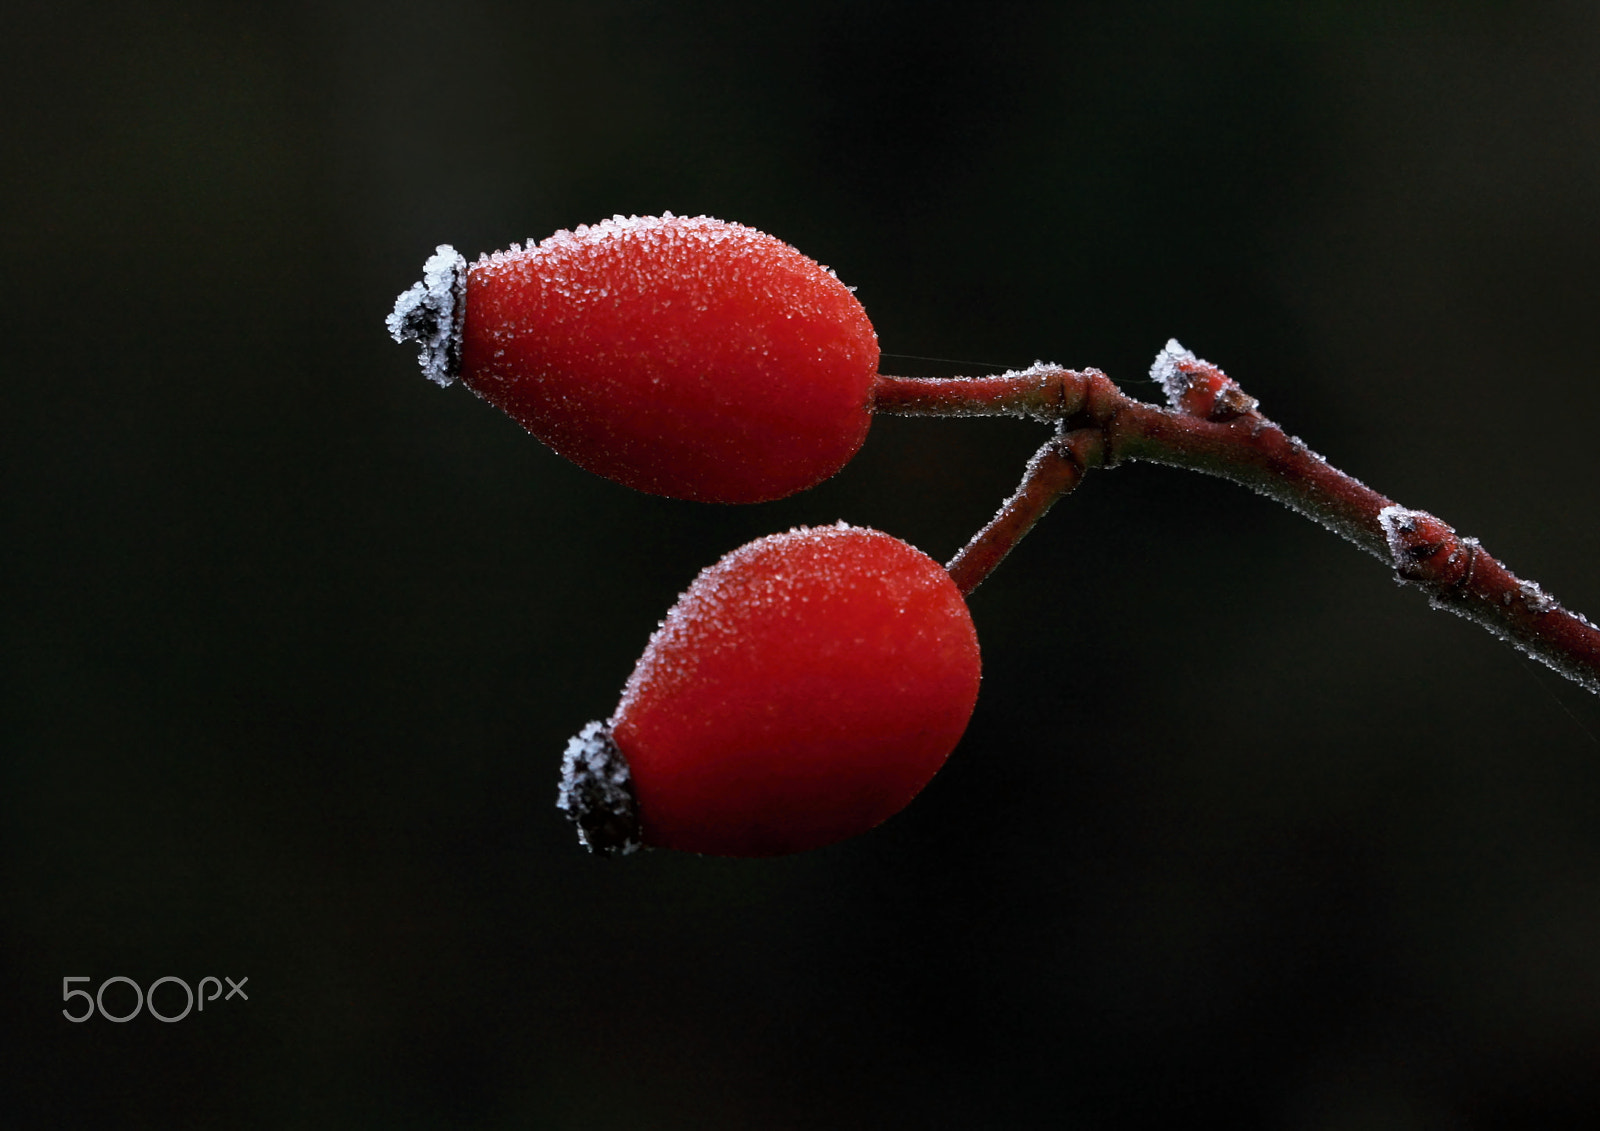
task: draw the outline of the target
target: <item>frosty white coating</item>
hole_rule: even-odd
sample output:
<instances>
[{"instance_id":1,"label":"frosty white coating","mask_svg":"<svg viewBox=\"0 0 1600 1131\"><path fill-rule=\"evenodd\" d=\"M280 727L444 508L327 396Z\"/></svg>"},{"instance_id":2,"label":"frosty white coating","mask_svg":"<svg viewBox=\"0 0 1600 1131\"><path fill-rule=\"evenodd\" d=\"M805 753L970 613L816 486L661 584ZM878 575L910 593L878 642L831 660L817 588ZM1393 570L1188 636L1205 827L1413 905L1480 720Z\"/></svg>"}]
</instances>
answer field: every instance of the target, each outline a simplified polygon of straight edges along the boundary
<instances>
[{"instance_id":1,"label":"frosty white coating","mask_svg":"<svg viewBox=\"0 0 1600 1131\"><path fill-rule=\"evenodd\" d=\"M423 279L398 297L386 324L394 340L401 343L410 340L419 343L419 362L425 377L444 388L456 381L460 371L466 265L465 259L450 245L442 243L424 265Z\"/></svg>"},{"instance_id":2,"label":"frosty white coating","mask_svg":"<svg viewBox=\"0 0 1600 1131\"><path fill-rule=\"evenodd\" d=\"M641 849L636 808L628 765L612 738L609 723L595 721L588 724L568 742L564 753L557 805L576 824L580 843L600 855L629 855Z\"/></svg>"},{"instance_id":3,"label":"frosty white coating","mask_svg":"<svg viewBox=\"0 0 1600 1131\"><path fill-rule=\"evenodd\" d=\"M1420 518L1433 518L1424 510L1409 510L1404 507L1390 506L1378 511L1378 525L1384 527L1384 541L1389 542L1389 556L1397 570L1404 567L1410 560L1406 555L1405 535L1416 529L1413 524Z\"/></svg>"},{"instance_id":4,"label":"frosty white coating","mask_svg":"<svg viewBox=\"0 0 1600 1131\"><path fill-rule=\"evenodd\" d=\"M1036 359L1031 365L1024 369L1009 370L999 376L1001 380L1019 380L1027 378L1050 378L1062 372L1062 366L1056 363ZM1052 423L1054 418L1051 413L1040 407L1030 410L1022 409L1009 414L1046 423ZM979 415L976 405L973 415Z\"/></svg>"},{"instance_id":5,"label":"frosty white coating","mask_svg":"<svg viewBox=\"0 0 1600 1131\"><path fill-rule=\"evenodd\" d=\"M1381 509L1377 517L1386 539L1392 561L1397 570L1407 565L1406 544L1403 535L1412 532L1416 520L1430 517L1427 512L1409 509L1394 504Z\"/></svg>"},{"instance_id":6,"label":"frosty white coating","mask_svg":"<svg viewBox=\"0 0 1600 1131\"><path fill-rule=\"evenodd\" d=\"M1559 603L1547 593L1535 582L1518 579L1519 592L1531 610L1536 613L1544 613L1549 612L1559 607Z\"/></svg>"},{"instance_id":7,"label":"frosty white coating","mask_svg":"<svg viewBox=\"0 0 1600 1131\"><path fill-rule=\"evenodd\" d=\"M804 542L823 547L841 540L846 547L860 540L891 542L926 560L936 571L929 576L944 576L940 567L918 549L873 528L854 526L841 520L826 526L796 526L786 532L764 536L735 549L701 572L676 601L651 638L641 660L625 686L617 712L619 718L631 713L639 696L651 685L671 684L683 675L661 661L663 641L694 626L697 649L705 653L742 648L737 611L728 605L725 586L729 578L738 577L737 591L740 607L805 603L811 599L807 592L795 593L795 578L781 571L763 569L750 576L744 573L747 563L763 560L774 547ZM831 578L835 585L860 584L870 581L884 582L884 573L876 568L864 568L854 560L822 557L810 562L809 581ZM896 573L887 599L903 607L912 595L906 575Z\"/></svg>"},{"instance_id":8,"label":"frosty white coating","mask_svg":"<svg viewBox=\"0 0 1600 1131\"><path fill-rule=\"evenodd\" d=\"M711 216L679 217L666 210L660 216L616 215L592 225L580 224L571 230L563 229L540 241L528 239L525 250L514 244L508 251L480 254L478 264L491 263L563 248L582 248L616 239L635 237L651 238L650 233L659 233L665 239L690 239L704 244L740 239L752 234L763 235L756 230L737 223L723 221Z\"/></svg>"},{"instance_id":9,"label":"frosty white coating","mask_svg":"<svg viewBox=\"0 0 1600 1131\"><path fill-rule=\"evenodd\" d=\"M512 269L527 273L537 270L541 279L557 293L569 298L606 297L607 287L585 278L581 270L575 275L571 268L595 259L604 244L625 241L663 251L675 245L696 244L748 245L753 241L764 243L774 239L755 228L705 215L684 218L666 210L660 216L617 215L595 224L579 224L572 230L563 229L538 242L530 238L524 247L513 243L508 250L481 253L473 268ZM835 281L838 275L824 264L816 265ZM731 280L739 280L739 266L735 263L731 267ZM634 267L635 283L642 277Z\"/></svg>"},{"instance_id":10,"label":"frosty white coating","mask_svg":"<svg viewBox=\"0 0 1600 1131\"><path fill-rule=\"evenodd\" d=\"M1168 340L1165 346L1157 355L1150 369L1150 378L1162 386L1170 404L1176 408L1183 392L1189 388L1190 377L1180 369L1180 364L1208 365L1174 339Z\"/></svg>"}]
</instances>

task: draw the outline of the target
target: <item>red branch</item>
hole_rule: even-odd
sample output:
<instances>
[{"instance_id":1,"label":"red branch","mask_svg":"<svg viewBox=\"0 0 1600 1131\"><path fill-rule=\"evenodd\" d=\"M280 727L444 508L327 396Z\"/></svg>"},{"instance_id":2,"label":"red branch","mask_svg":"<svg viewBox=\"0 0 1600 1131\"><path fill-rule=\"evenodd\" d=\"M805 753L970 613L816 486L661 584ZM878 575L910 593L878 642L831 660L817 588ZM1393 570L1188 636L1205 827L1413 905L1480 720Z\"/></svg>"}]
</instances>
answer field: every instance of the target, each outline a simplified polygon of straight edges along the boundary
<instances>
[{"instance_id":1,"label":"red branch","mask_svg":"<svg viewBox=\"0 0 1600 1131\"><path fill-rule=\"evenodd\" d=\"M1088 467L1099 463L1104 441L1099 431L1087 429L1053 438L1030 459L1022 483L987 526L980 530L946 567L963 595L970 594L995 568L1059 497L1076 487Z\"/></svg>"},{"instance_id":2,"label":"red branch","mask_svg":"<svg viewBox=\"0 0 1600 1131\"><path fill-rule=\"evenodd\" d=\"M1477 543L1428 513L1404 508L1337 469L1258 412L1255 402L1218 368L1169 343L1153 373L1165 386L1172 408L1130 398L1098 370L1073 371L1042 365L996 377L925 379L879 376L874 411L900 415L1013 415L1057 423L1058 434L1032 458L1020 488L950 564L950 573L964 593L976 587L1057 498L1077 485L1087 468L1138 459L1203 472L1247 486L1315 520L1393 567L1399 579L1424 591L1432 605L1465 616L1596 694L1600 694L1600 628L1547 595L1537 584L1516 577Z\"/></svg>"}]
</instances>

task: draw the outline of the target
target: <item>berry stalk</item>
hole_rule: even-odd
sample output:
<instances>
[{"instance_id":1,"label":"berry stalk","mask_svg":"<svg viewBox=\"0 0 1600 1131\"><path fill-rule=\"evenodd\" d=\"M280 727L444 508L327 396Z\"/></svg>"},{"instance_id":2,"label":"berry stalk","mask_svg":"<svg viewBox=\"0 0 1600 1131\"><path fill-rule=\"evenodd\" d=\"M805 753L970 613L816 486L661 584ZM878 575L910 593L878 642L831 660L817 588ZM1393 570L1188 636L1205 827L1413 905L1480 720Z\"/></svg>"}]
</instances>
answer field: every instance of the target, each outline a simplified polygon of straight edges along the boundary
<instances>
[{"instance_id":1,"label":"berry stalk","mask_svg":"<svg viewBox=\"0 0 1600 1131\"><path fill-rule=\"evenodd\" d=\"M1058 499L1078 485L1088 467L1100 464L1104 449L1102 433L1094 429L1083 429L1067 434L1058 433L1031 457L1017 491L1003 504L993 519L980 530L946 567L961 593L968 596L1000 563Z\"/></svg>"},{"instance_id":2,"label":"berry stalk","mask_svg":"<svg viewBox=\"0 0 1600 1131\"><path fill-rule=\"evenodd\" d=\"M1600 629L1582 615L1567 609L1535 583L1517 577L1480 545L1426 512L1404 508L1340 470L1260 413L1256 402L1218 368L1170 341L1151 370L1171 402L1164 407L1130 397L1098 370L1073 371L1043 364L995 377L926 379L880 376L874 389L874 411L900 415L937 416L1012 415L1056 423L1060 433L1032 459L1021 488L948 567L963 592L971 592L1061 494L1075 487L1087 469L1136 459L1202 472L1246 486L1310 518L1393 567L1399 581L1424 591L1431 605L1465 617L1596 694L1600 694Z\"/></svg>"}]
</instances>

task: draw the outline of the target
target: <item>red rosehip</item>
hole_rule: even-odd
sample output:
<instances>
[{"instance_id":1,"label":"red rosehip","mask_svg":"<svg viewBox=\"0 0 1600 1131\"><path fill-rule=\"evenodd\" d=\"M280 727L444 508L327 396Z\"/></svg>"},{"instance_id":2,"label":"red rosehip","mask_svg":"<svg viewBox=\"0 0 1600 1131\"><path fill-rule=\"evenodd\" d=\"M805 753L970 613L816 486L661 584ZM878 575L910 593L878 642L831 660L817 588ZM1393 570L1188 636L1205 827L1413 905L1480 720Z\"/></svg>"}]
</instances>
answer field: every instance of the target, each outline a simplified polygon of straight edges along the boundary
<instances>
[{"instance_id":1,"label":"red rosehip","mask_svg":"<svg viewBox=\"0 0 1600 1131\"><path fill-rule=\"evenodd\" d=\"M556 234L536 245L482 257L470 267L446 245L428 262L424 281L402 295L388 323L396 339L420 341L424 370L443 385L459 379L554 450L589 470L649 493L712 502L755 502L779 498L812 486L838 471L858 451L867 433L879 355L875 333L860 303L832 272L776 238L750 228L705 217L622 217Z\"/></svg>"},{"instance_id":2,"label":"red rosehip","mask_svg":"<svg viewBox=\"0 0 1600 1131\"><path fill-rule=\"evenodd\" d=\"M599 851L630 851L639 844L730 856L771 856L820 847L870 829L902 809L923 788L959 741L975 704L981 672L977 637L965 601L945 570L919 550L884 533L842 525L769 536L738 549L701 574L668 614L629 679L616 713L607 724L592 723L567 747L559 805L578 823L582 841Z\"/></svg>"}]
</instances>

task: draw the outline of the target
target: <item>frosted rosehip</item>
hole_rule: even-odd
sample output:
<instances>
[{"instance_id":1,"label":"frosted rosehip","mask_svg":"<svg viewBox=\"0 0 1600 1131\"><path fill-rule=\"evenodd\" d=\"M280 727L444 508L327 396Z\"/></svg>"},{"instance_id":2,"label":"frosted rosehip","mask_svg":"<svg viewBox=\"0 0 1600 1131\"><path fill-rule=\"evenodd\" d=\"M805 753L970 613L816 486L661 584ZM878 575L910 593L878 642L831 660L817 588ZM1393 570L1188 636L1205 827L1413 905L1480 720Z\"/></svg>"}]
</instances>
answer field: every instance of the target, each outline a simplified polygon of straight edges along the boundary
<instances>
[{"instance_id":1,"label":"frosted rosehip","mask_svg":"<svg viewBox=\"0 0 1600 1131\"><path fill-rule=\"evenodd\" d=\"M832 272L776 238L737 223L668 215L622 218L558 233L539 243L482 257L471 266L446 245L427 264L424 281L401 296L388 323L396 339L420 342L424 370L442 385L458 378L553 449L591 471L649 493L712 502L752 502L780 498L814 485L838 471L859 449L867 433L879 355L875 333L860 303Z\"/></svg>"},{"instance_id":2,"label":"frosted rosehip","mask_svg":"<svg viewBox=\"0 0 1600 1131\"><path fill-rule=\"evenodd\" d=\"M765 537L729 554L698 577L661 624L629 680L613 719L588 726L567 748L559 805L577 822L583 842L600 851L632 851L639 843L717 855L770 856L820 847L868 830L902 809L933 776L960 739L974 707L980 679L979 643L965 601L944 569L919 550L882 532L839 525Z\"/></svg>"}]
</instances>

